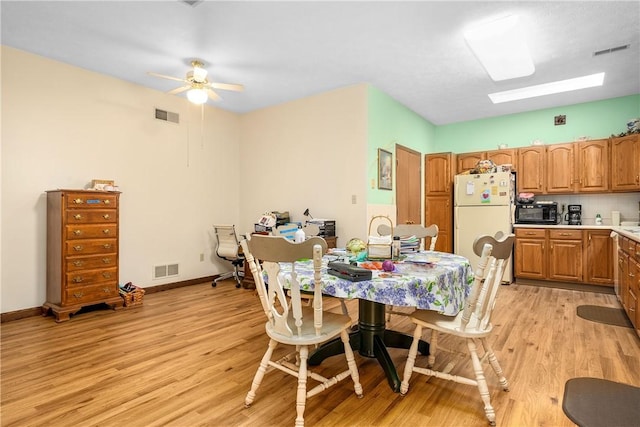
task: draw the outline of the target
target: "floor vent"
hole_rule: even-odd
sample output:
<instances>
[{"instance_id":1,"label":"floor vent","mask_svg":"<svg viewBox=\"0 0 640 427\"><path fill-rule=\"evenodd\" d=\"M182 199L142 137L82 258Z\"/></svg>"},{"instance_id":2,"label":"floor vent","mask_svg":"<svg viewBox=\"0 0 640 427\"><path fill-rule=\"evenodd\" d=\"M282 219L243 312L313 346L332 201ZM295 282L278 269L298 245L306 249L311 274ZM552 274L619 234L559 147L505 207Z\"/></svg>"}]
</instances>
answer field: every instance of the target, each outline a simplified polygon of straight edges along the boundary
<instances>
[{"instance_id":1,"label":"floor vent","mask_svg":"<svg viewBox=\"0 0 640 427\"><path fill-rule=\"evenodd\" d=\"M162 110L156 108L155 111L155 118L164 121L175 123L179 123L179 115L178 113L170 112Z\"/></svg>"},{"instance_id":2,"label":"floor vent","mask_svg":"<svg viewBox=\"0 0 640 427\"><path fill-rule=\"evenodd\" d=\"M176 264L160 265L154 266L153 270L153 279L160 279L168 277L179 276L179 264L175 263Z\"/></svg>"},{"instance_id":3,"label":"floor vent","mask_svg":"<svg viewBox=\"0 0 640 427\"><path fill-rule=\"evenodd\" d=\"M594 52L592 56L598 56L606 54L613 53L617 51L619 51L627 49L630 47L630 44L625 44L627 45L623 45L611 48L598 51Z\"/></svg>"}]
</instances>

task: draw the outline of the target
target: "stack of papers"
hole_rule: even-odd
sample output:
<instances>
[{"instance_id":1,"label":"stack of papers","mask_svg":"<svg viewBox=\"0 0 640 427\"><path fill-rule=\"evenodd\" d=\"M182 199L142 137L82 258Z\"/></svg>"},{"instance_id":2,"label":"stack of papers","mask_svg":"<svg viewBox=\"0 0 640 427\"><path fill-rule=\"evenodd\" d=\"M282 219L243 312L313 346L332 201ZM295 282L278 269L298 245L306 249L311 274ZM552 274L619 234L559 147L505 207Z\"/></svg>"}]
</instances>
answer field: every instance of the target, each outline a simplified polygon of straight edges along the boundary
<instances>
[{"instance_id":1,"label":"stack of papers","mask_svg":"<svg viewBox=\"0 0 640 427\"><path fill-rule=\"evenodd\" d=\"M414 235L410 236L403 236L400 238L401 246L401 253L407 253L414 252L418 250L420 245L420 240Z\"/></svg>"}]
</instances>

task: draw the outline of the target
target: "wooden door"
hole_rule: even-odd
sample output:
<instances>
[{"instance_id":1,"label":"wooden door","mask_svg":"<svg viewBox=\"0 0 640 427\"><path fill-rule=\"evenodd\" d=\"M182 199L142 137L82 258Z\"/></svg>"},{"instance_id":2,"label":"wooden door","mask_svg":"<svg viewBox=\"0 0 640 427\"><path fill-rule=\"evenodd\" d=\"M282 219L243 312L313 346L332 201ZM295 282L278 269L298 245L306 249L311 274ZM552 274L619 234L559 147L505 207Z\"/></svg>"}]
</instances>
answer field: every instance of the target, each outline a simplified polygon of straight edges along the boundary
<instances>
[{"instance_id":1,"label":"wooden door","mask_svg":"<svg viewBox=\"0 0 640 427\"><path fill-rule=\"evenodd\" d=\"M616 191L636 191L640 190L640 135L635 134L617 138L612 138L611 143L611 190Z\"/></svg>"},{"instance_id":2,"label":"wooden door","mask_svg":"<svg viewBox=\"0 0 640 427\"><path fill-rule=\"evenodd\" d=\"M397 210L396 215L396 224L421 224L421 202L422 198L421 191L421 153L400 145L396 145L396 206Z\"/></svg>"},{"instance_id":3,"label":"wooden door","mask_svg":"<svg viewBox=\"0 0 640 427\"><path fill-rule=\"evenodd\" d=\"M518 161L517 188L518 192L532 192L538 194L544 193L545 153L545 146L532 146L518 149Z\"/></svg>"},{"instance_id":4,"label":"wooden door","mask_svg":"<svg viewBox=\"0 0 640 427\"><path fill-rule=\"evenodd\" d=\"M613 271L614 267L613 262L613 242L610 236L610 230L585 230L586 253L585 274L585 282L593 284L597 284L611 286L613 283Z\"/></svg>"},{"instance_id":5,"label":"wooden door","mask_svg":"<svg viewBox=\"0 0 640 427\"><path fill-rule=\"evenodd\" d=\"M573 193L576 188L575 182L576 182L574 171L574 143L567 144L555 144L547 147L546 162L547 169L546 176L546 193Z\"/></svg>"},{"instance_id":6,"label":"wooden door","mask_svg":"<svg viewBox=\"0 0 640 427\"><path fill-rule=\"evenodd\" d=\"M579 192L607 192L609 188L609 141L605 139L603 140L597 140L581 142L576 146L576 170L578 178Z\"/></svg>"},{"instance_id":7,"label":"wooden door","mask_svg":"<svg viewBox=\"0 0 640 427\"><path fill-rule=\"evenodd\" d=\"M456 156L452 153L437 153L425 155L425 220L424 225L428 226L435 223L440 228L435 250L449 253L453 252L453 196L452 192L455 161Z\"/></svg>"}]
</instances>

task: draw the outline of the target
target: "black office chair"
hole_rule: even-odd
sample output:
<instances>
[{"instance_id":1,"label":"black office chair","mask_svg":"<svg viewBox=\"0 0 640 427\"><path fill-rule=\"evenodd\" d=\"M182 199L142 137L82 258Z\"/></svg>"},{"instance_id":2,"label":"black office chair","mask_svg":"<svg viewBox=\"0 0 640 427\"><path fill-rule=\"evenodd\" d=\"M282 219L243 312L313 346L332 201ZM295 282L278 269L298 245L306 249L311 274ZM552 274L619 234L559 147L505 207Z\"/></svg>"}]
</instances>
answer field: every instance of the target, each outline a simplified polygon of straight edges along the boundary
<instances>
[{"instance_id":1,"label":"black office chair","mask_svg":"<svg viewBox=\"0 0 640 427\"><path fill-rule=\"evenodd\" d=\"M234 268L232 271L222 274L212 282L212 287L215 287L219 281L228 279L232 277L236 280L236 288L240 288L244 272L240 270L244 263L244 255L239 251L240 243L237 237L234 225L213 225L217 241L216 255L220 258L231 262Z\"/></svg>"}]
</instances>

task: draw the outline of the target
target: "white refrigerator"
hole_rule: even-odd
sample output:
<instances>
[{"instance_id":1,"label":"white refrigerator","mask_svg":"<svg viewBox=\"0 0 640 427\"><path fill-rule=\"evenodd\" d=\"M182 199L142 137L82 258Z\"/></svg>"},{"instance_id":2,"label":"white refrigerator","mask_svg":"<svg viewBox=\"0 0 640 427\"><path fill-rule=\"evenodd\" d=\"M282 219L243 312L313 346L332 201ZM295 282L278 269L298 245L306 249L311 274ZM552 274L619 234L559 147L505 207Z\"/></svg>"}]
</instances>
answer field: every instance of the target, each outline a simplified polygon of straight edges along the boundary
<instances>
[{"instance_id":1,"label":"white refrigerator","mask_svg":"<svg viewBox=\"0 0 640 427\"><path fill-rule=\"evenodd\" d=\"M515 175L510 172L496 172L498 173L455 175L454 180L454 253L464 256L471 261L471 265L475 268L479 259L473 252L472 244L477 236L484 234L493 235L500 230L506 234L512 233L513 214L514 210L513 205L515 197ZM513 279L513 254L509 259L507 267L502 282L511 283Z\"/></svg>"}]
</instances>

